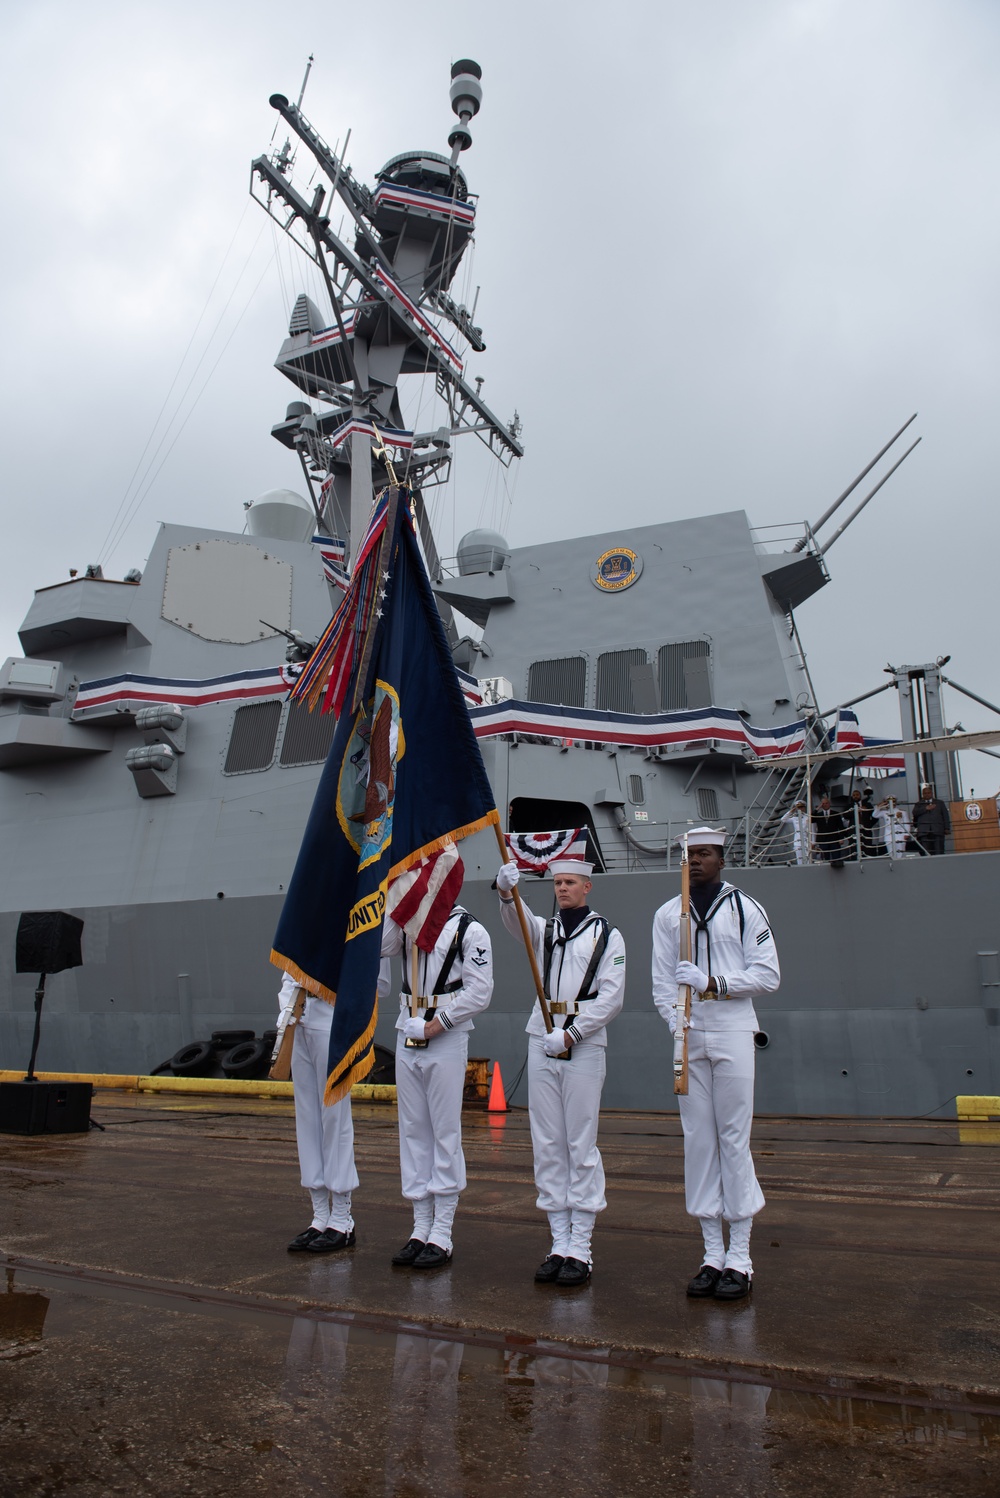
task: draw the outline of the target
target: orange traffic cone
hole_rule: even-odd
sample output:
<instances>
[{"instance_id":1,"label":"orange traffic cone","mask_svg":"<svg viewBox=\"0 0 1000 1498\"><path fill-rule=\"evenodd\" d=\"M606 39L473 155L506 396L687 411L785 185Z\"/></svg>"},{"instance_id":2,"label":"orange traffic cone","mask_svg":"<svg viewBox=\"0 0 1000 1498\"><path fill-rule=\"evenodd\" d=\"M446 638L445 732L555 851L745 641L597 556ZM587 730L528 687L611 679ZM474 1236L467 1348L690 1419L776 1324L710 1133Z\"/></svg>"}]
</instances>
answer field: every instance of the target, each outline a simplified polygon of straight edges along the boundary
<instances>
[{"instance_id":1,"label":"orange traffic cone","mask_svg":"<svg viewBox=\"0 0 1000 1498\"><path fill-rule=\"evenodd\" d=\"M488 1112L495 1112L506 1113L508 1110L499 1062L494 1062L488 1104Z\"/></svg>"}]
</instances>

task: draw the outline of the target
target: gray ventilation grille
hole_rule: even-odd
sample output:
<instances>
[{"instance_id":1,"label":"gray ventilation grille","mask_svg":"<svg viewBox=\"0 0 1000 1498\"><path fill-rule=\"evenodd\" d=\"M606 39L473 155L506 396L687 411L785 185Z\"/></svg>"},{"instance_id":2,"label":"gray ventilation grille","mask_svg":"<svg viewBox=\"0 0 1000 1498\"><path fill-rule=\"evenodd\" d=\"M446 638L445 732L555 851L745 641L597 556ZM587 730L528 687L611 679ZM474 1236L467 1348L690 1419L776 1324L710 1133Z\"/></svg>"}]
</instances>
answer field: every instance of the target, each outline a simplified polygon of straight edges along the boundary
<instances>
[{"instance_id":1,"label":"gray ventilation grille","mask_svg":"<svg viewBox=\"0 0 1000 1498\"><path fill-rule=\"evenodd\" d=\"M604 653L599 657L597 663L595 706L598 710L631 713L635 710L630 670L632 666L647 665L646 651L640 649L628 649Z\"/></svg>"},{"instance_id":2,"label":"gray ventilation grille","mask_svg":"<svg viewBox=\"0 0 1000 1498\"><path fill-rule=\"evenodd\" d=\"M717 792L712 788L698 788L696 795L699 816L705 821L713 823L717 821L719 816L719 806Z\"/></svg>"},{"instance_id":3,"label":"gray ventilation grille","mask_svg":"<svg viewBox=\"0 0 1000 1498\"><path fill-rule=\"evenodd\" d=\"M631 774L627 777L628 785L628 796L631 803L637 805L645 804L645 789L643 777L639 774Z\"/></svg>"},{"instance_id":4,"label":"gray ventilation grille","mask_svg":"<svg viewBox=\"0 0 1000 1498\"><path fill-rule=\"evenodd\" d=\"M665 645L658 651L658 679L661 710L666 711L707 707L712 705L712 690L710 666L711 647L707 641L696 640Z\"/></svg>"},{"instance_id":5,"label":"gray ventilation grille","mask_svg":"<svg viewBox=\"0 0 1000 1498\"><path fill-rule=\"evenodd\" d=\"M309 298L304 294L300 294L297 299L290 318L289 331L290 336L294 336L303 332L311 332L311 324Z\"/></svg>"},{"instance_id":6,"label":"gray ventilation grille","mask_svg":"<svg viewBox=\"0 0 1000 1498\"><path fill-rule=\"evenodd\" d=\"M282 710L282 702L274 700L242 706L235 712L223 773L238 774L264 770L272 765Z\"/></svg>"},{"instance_id":7,"label":"gray ventilation grille","mask_svg":"<svg viewBox=\"0 0 1000 1498\"><path fill-rule=\"evenodd\" d=\"M289 708L279 760L280 765L286 767L325 762L332 741L337 721L333 713L320 713L318 706L311 714L305 704L293 703Z\"/></svg>"},{"instance_id":8,"label":"gray ventilation grille","mask_svg":"<svg viewBox=\"0 0 1000 1498\"><path fill-rule=\"evenodd\" d=\"M582 707L586 706L586 685L587 663L583 656L533 662L529 667L527 697L528 701Z\"/></svg>"}]
</instances>

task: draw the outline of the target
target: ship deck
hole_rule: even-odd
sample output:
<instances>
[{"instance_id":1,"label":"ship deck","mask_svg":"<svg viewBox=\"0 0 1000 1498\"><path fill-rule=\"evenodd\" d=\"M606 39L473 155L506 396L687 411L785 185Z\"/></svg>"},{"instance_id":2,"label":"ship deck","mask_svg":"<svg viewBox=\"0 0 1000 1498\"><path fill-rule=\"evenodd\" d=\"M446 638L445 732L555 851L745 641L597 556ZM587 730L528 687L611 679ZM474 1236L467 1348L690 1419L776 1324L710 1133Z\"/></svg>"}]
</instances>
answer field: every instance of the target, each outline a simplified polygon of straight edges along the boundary
<instances>
[{"instance_id":1,"label":"ship deck","mask_svg":"<svg viewBox=\"0 0 1000 1498\"><path fill-rule=\"evenodd\" d=\"M295 1494L351 1495L624 1494L832 1497L876 1484L884 1495L978 1498L1000 1492L1000 1150L960 1144L955 1122L759 1117L754 1151L768 1203L754 1230L754 1299L732 1306L687 1300L683 1287L700 1262L699 1239L684 1211L680 1130L675 1115L607 1112L601 1120L609 1203L595 1234L595 1277L582 1291L535 1287L531 1277L548 1244L533 1192L527 1114L466 1113L469 1186L460 1207L453 1264L426 1276L391 1269L388 1260L409 1234L410 1216L398 1193L395 1108L356 1105L358 1246L334 1256L287 1255L284 1245L308 1221L296 1165L292 1108L286 1101L103 1093L93 1108L105 1131L73 1136L0 1136L0 1246L8 1292L0 1297L0 1440L4 1493L255 1495L285 1484Z\"/></svg>"}]
</instances>

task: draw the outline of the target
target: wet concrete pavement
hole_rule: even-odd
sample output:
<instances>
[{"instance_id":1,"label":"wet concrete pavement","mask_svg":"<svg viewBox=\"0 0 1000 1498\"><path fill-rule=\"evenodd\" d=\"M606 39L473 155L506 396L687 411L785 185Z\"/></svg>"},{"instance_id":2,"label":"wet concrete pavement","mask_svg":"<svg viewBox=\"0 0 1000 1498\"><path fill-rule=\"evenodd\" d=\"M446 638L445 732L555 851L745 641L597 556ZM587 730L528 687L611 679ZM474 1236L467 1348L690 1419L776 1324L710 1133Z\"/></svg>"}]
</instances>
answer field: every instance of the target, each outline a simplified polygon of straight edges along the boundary
<instances>
[{"instance_id":1,"label":"wet concrete pavement","mask_svg":"<svg viewBox=\"0 0 1000 1498\"><path fill-rule=\"evenodd\" d=\"M526 1114L466 1116L469 1187L460 1207L453 1265L422 1277L388 1266L411 1224L398 1190L394 1109L356 1107L358 1247L330 1258L286 1255L285 1243L309 1218L297 1180L291 1107L284 1103L104 1095L94 1107L107 1132L28 1139L0 1135L0 1243L9 1278L0 1306L0 1493L257 1494L282 1481L305 1493L470 1494L518 1492L842 1495L874 1481L885 1493L941 1497L1000 1493L1000 1151L959 1146L955 1123L758 1120L754 1148L768 1204L754 1231L755 1291L751 1304L688 1302L683 1287L700 1262L698 1237L683 1210L680 1128L669 1115L605 1114L601 1128L610 1204L595 1233L595 1279L580 1292L536 1287L530 1278L548 1243L535 1207Z\"/></svg>"}]
</instances>

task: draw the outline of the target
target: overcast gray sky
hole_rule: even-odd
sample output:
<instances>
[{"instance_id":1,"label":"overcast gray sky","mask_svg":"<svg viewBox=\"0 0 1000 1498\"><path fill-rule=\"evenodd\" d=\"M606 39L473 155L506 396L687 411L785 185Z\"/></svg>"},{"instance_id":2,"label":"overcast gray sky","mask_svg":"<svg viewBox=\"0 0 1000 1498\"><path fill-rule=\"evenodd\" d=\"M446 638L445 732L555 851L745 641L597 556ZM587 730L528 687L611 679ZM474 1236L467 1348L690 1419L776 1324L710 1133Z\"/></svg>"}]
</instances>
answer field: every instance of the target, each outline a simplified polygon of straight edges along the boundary
<instances>
[{"instance_id":1,"label":"overcast gray sky","mask_svg":"<svg viewBox=\"0 0 1000 1498\"><path fill-rule=\"evenodd\" d=\"M271 368L302 276L247 193L250 159L270 146L273 90L296 96L308 52L317 58L303 109L331 142L354 130L347 156L363 181L402 148L447 149L449 62L470 54L484 67L484 102L463 167L481 200L470 289L482 284L478 315L489 347L471 363L499 415L522 414L526 455L507 496L464 454L437 509L443 552L480 520L498 521L514 544L742 506L757 525L815 518L915 409L922 444L828 556L834 583L799 612L821 708L878 684L886 660L920 662L951 652L949 675L1000 702L994 599L998 533L1000 9L992 0L676 0L485 5L273 3L7 0L0 19L6 116L6 233L2 244L4 588L0 597L0 655L20 652L15 633L33 592L102 554L123 501L145 495L105 570L142 566L160 519L239 529L242 502L277 484L302 488L295 461L268 434L295 391ZM861 711L868 732L895 731L894 693ZM965 778L985 793L1000 781L1000 764L967 758ZM948 720L993 727L991 716L952 694Z\"/></svg>"}]
</instances>

